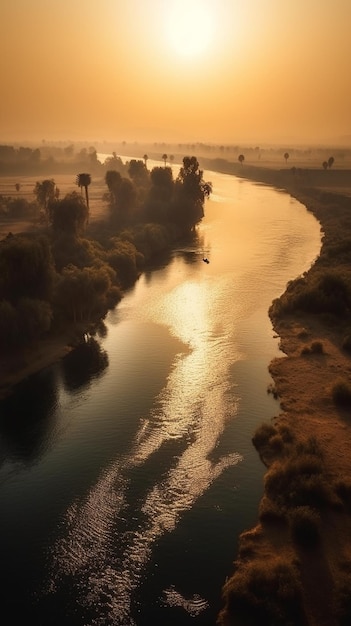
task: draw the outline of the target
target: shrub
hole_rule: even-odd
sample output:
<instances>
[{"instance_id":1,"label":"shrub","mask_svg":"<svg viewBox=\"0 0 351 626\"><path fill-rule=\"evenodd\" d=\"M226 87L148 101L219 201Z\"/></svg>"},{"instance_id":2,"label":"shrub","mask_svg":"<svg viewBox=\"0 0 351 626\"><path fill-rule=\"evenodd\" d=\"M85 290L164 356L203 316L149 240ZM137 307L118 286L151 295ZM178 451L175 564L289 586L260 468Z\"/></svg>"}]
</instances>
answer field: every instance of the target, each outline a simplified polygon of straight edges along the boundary
<instances>
[{"instance_id":1,"label":"shrub","mask_svg":"<svg viewBox=\"0 0 351 626\"><path fill-rule=\"evenodd\" d=\"M288 444L293 442L294 440L294 436L289 427L285 424L281 424L278 428L280 434L285 444Z\"/></svg>"},{"instance_id":2,"label":"shrub","mask_svg":"<svg viewBox=\"0 0 351 626\"><path fill-rule=\"evenodd\" d=\"M334 383L332 390L332 397L335 404L342 407L349 407L351 404L351 385L347 381L343 380L339 380Z\"/></svg>"},{"instance_id":3,"label":"shrub","mask_svg":"<svg viewBox=\"0 0 351 626\"><path fill-rule=\"evenodd\" d=\"M320 314L325 313L337 316L345 315L349 310L351 302L351 291L348 277L339 275L332 272L320 272L307 279L305 275L288 283L286 291L280 298L273 301L270 310L271 315L280 315L286 313L293 312L298 310L313 314Z\"/></svg>"},{"instance_id":4,"label":"shrub","mask_svg":"<svg viewBox=\"0 0 351 626\"><path fill-rule=\"evenodd\" d=\"M254 434L252 439L253 445L257 448L261 447L268 444L270 438L278 434L276 429L273 424L267 423L262 423L256 430Z\"/></svg>"},{"instance_id":5,"label":"shrub","mask_svg":"<svg viewBox=\"0 0 351 626\"><path fill-rule=\"evenodd\" d=\"M292 536L297 543L304 547L315 547L319 541L320 537L319 531L320 519L317 511L308 506L299 506L289 512L289 518Z\"/></svg>"},{"instance_id":6,"label":"shrub","mask_svg":"<svg viewBox=\"0 0 351 626\"><path fill-rule=\"evenodd\" d=\"M317 438L314 436L309 436L306 440L298 442L296 446L296 454L301 455L306 454L313 455L321 460L323 457L323 453L318 442Z\"/></svg>"},{"instance_id":7,"label":"shrub","mask_svg":"<svg viewBox=\"0 0 351 626\"><path fill-rule=\"evenodd\" d=\"M219 616L219 624L228 622L225 615L228 610L228 615L235 616L239 623L252 624L268 624L272 626L300 626L304 621L304 617L301 598L301 585L297 568L285 559L279 557L260 561L247 563L237 571L224 587L225 608Z\"/></svg>"},{"instance_id":8,"label":"shrub","mask_svg":"<svg viewBox=\"0 0 351 626\"><path fill-rule=\"evenodd\" d=\"M304 346L304 347L301 352L301 355L314 354L324 354L324 347L322 342L318 341L313 341L310 346Z\"/></svg>"},{"instance_id":9,"label":"shrub","mask_svg":"<svg viewBox=\"0 0 351 626\"><path fill-rule=\"evenodd\" d=\"M301 444L297 446L293 455L283 460L276 461L270 468L265 477L265 485L267 496L273 500L281 507L292 508L298 506L311 505L317 507L321 507L331 502L332 498L332 493L329 485L324 473L324 466L322 461L321 454L317 455L308 450L308 445L313 446L313 441L309 444Z\"/></svg>"},{"instance_id":10,"label":"shrub","mask_svg":"<svg viewBox=\"0 0 351 626\"><path fill-rule=\"evenodd\" d=\"M286 523L285 510L281 508L273 501L266 496L264 496L261 501L259 507L259 519L262 524L267 523L273 522L277 522Z\"/></svg>"}]
</instances>

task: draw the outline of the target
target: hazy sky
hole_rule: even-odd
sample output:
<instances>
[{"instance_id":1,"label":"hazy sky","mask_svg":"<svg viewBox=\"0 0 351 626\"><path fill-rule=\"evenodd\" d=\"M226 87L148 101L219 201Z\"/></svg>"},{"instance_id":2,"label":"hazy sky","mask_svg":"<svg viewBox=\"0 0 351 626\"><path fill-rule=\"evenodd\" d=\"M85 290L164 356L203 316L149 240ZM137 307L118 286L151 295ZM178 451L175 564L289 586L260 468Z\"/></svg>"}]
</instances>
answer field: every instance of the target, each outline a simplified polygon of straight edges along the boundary
<instances>
[{"instance_id":1,"label":"hazy sky","mask_svg":"<svg viewBox=\"0 0 351 626\"><path fill-rule=\"evenodd\" d=\"M342 136L351 135L351 0L0 0L1 39L0 142L35 140L189 141L231 143L335 142Z\"/></svg>"}]
</instances>

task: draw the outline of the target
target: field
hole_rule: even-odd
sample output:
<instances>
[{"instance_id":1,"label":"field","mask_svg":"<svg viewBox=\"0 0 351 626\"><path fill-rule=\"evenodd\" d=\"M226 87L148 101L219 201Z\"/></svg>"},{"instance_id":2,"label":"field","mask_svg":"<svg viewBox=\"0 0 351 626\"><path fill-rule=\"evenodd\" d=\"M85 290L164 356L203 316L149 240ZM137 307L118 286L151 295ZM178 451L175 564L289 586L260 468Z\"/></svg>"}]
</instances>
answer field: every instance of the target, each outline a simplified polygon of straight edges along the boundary
<instances>
[{"instance_id":1,"label":"field","mask_svg":"<svg viewBox=\"0 0 351 626\"><path fill-rule=\"evenodd\" d=\"M0 177L0 196L24 198L30 202L35 200L34 188L37 181L41 181L45 178L53 178L60 191L60 198L62 198L68 193L75 191L81 192L76 184L74 175L60 174L53 174L42 176L12 176ZM103 196L107 189L106 185L103 178L93 178L89 189L90 218L92 222L99 219L106 215L107 205L103 200ZM38 226L38 222L34 220L30 221L6 218L0 214L0 239L7 235L9 231L16 234L28 229L34 229ZM19 182L20 188L17 193L15 186Z\"/></svg>"}]
</instances>

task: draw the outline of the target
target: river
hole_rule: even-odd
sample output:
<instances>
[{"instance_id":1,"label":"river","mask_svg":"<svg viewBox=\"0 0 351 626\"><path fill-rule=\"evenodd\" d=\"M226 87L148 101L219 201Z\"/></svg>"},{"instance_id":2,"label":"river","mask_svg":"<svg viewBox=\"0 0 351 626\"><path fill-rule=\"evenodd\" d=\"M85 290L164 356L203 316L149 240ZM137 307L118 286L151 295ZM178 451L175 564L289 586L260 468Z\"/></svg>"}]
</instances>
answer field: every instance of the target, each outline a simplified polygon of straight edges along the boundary
<instances>
[{"instance_id":1,"label":"river","mask_svg":"<svg viewBox=\"0 0 351 626\"><path fill-rule=\"evenodd\" d=\"M107 317L98 334L61 362L19 385L12 396L0 403L0 537L2 572L2 612L9 612L8 623L34 623L38 626L149 626L163 623L169 626L214 626L221 603L221 587L232 572L240 533L256 523L265 470L250 440L257 425L279 413L279 404L267 390L271 382L268 370L269 361L280 352L267 312L272 300L283 292L288 281L308 269L320 250L320 226L306 208L284 192L227 175L206 171L203 177L213 183L213 196L206 202L204 218L194 239L175 248L168 258L146 271Z\"/></svg>"}]
</instances>

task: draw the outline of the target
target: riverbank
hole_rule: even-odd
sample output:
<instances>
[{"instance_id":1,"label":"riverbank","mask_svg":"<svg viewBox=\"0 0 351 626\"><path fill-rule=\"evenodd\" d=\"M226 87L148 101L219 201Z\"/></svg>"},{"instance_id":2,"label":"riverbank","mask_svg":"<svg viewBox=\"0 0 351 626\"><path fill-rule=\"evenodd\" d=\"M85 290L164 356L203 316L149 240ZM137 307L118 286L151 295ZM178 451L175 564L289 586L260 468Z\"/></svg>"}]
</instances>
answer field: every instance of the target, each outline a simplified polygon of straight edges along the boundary
<instances>
[{"instance_id":1,"label":"riverbank","mask_svg":"<svg viewBox=\"0 0 351 626\"><path fill-rule=\"evenodd\" d=\"M274 360L269 367L274 383L271 390L279 399L281 411L269 424L265 424L254 434L253 442L267 468L264 480L264 496L260 504L258 526L241 534L232 577L226 583L223 590L224 607L218 618L219 626L253 626L260 622L273 625L336 626L351 623L351 495L351 403L348 394L351 375L351 361L348 340L351 324L349 308L342 316L289 308L290 302L300 297L301 281L293 281L288 291L271 306L270 315L274 331L279 337L283 356ZM339 174L336 185L321 186L312 183L315 173L307 174L308 185L292 176L287 181L287 172L251 171L245 177L285 189L307 207L320 223L323 235L320 256L303 278L303 289L314 289L317 280L321 281L324 275L342 277L350 286L351 226L350 170ZM344 295L338 292L334 301L339 305ZM336 392L341 387L346 395L339 397Z\"/></svg>"},{"instance_id":2,"label":"riverbank","mask_svg":"<svg viewBox=\"0 0 351 626\"><path fill-rule=\"evenodd\" d=\"M23 351L22 350L20 355L15 354L9 355L5 358L0 357L0 401L11 393L15 386L29 377L58 362L66 356L74 347L78 341L78 331L73 329L67 330L63 333L44 339L36 344L35 347L30 347Z\"/></svg>"}]
</instances>

